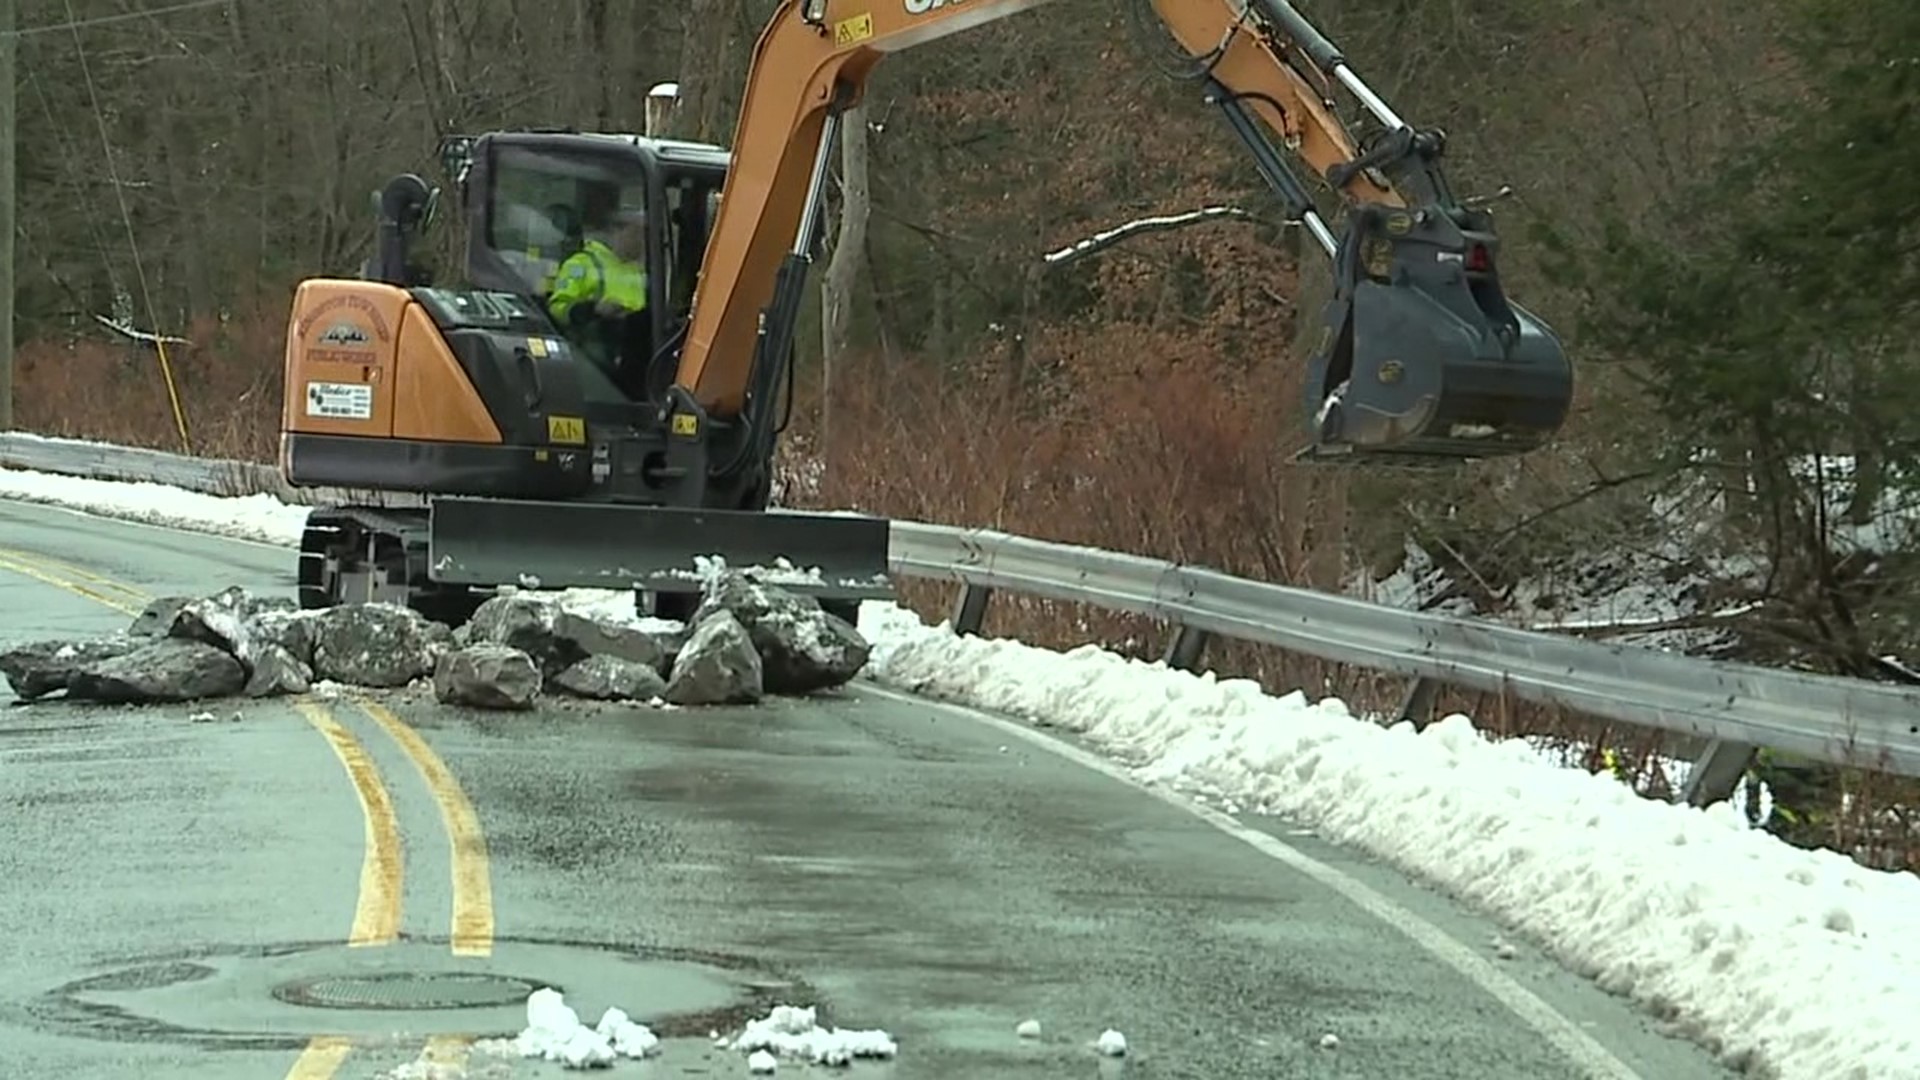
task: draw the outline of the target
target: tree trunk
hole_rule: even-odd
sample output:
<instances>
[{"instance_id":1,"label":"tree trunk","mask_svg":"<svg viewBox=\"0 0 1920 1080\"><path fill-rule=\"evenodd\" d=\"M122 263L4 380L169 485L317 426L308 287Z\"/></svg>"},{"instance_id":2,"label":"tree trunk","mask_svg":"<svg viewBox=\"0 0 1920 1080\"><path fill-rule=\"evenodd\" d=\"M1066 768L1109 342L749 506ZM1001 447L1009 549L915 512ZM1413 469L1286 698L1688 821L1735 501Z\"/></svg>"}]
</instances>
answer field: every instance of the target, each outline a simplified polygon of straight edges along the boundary
<instances>
[{"instance_id":1,"label":"tree trunk","mask_svg":"<svg viewBox=\"0 0 1920 1080\"><path fill-rule=\"evenodd\" d=\"M870 204L867 155L868 132L864 102L847 109L842 122L842 191L838 231L822 282L822 408L820 453L824 464L831 461L830 446L833 370L849 350L852 302L866 255L866 235Z\"/></svg>"}]
</instances>

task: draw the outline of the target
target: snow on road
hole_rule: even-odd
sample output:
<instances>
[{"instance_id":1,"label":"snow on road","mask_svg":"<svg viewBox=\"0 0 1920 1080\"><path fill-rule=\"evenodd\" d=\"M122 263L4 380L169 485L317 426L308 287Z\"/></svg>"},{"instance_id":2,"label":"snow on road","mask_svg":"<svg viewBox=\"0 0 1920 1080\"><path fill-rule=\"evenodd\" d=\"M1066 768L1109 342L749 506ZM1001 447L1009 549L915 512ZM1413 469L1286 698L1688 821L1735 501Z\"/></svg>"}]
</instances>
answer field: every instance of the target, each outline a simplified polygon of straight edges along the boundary
<instances>
[{"instance_id":1,"label":"snow on road","mask_svg":"<svg viewBox=\"0 0 1920 1080\"><path fill-rule=\"evenodd\" d=\"M1520 740L1491 741L1457 715L1416 734L1407 724L1389 728L1354 717L1339 700L1267 695L1254 683L1185 673L1086 647L1063 654L1014 642L959 636L893 604L867 604L860 621L875 650L864 677L893 687L991 710L1075 733L1152 783L1285 817L1331 840L1373 853L1504 919L1570 967L1668 1019L1728 1059L1789 1080L1920 1080L1920 876L1865 869L1837 852L1797 850L1755 830L1725 804L1702 810L1645 800L1614 779L1564 768ZM0 470L0 495L249 539L291 544L304 511L265 497L222 499L164 488ZM608 613L626 598L573 590L564 601Z\"/></svg>"}]
</instances>

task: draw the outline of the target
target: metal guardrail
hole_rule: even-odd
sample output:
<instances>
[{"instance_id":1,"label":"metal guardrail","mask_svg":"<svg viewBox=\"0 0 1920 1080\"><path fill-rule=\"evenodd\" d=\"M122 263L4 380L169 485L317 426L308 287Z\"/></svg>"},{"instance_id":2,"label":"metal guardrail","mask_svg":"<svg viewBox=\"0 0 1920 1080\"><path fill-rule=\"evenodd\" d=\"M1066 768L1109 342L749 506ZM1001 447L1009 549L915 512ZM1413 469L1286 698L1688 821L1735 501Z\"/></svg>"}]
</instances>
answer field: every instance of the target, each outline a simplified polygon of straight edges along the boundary
<instances>
[{"instance_id":1,"label":"metal guardrail","mask_svg":"<svg viewBox=\"0 0 1920 1080\"><path fill-rule=\"evenodd\" d=\"M1683 656L1509 627L1494 622L1402 610L1323 593L1242 579L1207 569L985 530L895 521L890 560L899 576L949 581L961 587L953 621L956 631L978 632L989 596L998 589L1159 618L1180 628L1165 658L1172 667L1193 668L1210 635L1259 642L1326 659L1409 676L1416 680L1400 715L1426 712L1439 682L1495 692L1704 740L1707 748L1693 770L1684 796L1698 805L1730 795L1758 747L1908 776L1920 776L1920 689ZM106 479L158 482L212 494L272 493L289 502L327 504L366 494L292 488L269 466L0 432L0 466Z\"/></svg>"}]
</instances>

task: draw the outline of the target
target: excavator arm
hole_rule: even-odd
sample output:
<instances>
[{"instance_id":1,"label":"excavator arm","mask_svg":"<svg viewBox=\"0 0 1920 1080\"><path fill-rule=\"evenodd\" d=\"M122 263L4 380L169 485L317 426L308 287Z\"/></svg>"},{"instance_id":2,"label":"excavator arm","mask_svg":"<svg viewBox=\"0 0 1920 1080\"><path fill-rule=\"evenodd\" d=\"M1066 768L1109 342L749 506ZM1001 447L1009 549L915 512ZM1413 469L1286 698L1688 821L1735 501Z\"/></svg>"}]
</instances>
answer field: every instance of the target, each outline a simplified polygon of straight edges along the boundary
<instances>
[{"instance_id":1,"label":"excavator arm","mask_svg":"<svg viewBox=\"0 0 1920 1080\"><path fill-rule=\"evenodd\" d=\"M1319 450L1358 460L1445 462L1531 450L1560 427L1571 392L1571 373L1552 331L1502 296L1492 258L1498 246L1487 213L1455 202L1437 166L1445 136L1411 128L1356 74L1342 53L1285 0L1122 0L1149 6L1184 54L1182 76L1198 82L1253 154L1256 167L1280 197L1286 217L1303 225L1333 260L1336 285L1313 356L1310 415L1320 426ZM788 357L842 111L859 100L882 57L1040 6L1049 0L785 0L756 43L722 202L709 242L678 364L677 382L708 414L728 420L744 413L748 436L741 463L771 457L775 406ZM1289 154L1305 162L1348 206L1344 234L1337 236L1288 162ZM1379 137L1363 148L1330 107L1336 83L1356 98L1382 128Z\"/></svg>"}]
</instances>

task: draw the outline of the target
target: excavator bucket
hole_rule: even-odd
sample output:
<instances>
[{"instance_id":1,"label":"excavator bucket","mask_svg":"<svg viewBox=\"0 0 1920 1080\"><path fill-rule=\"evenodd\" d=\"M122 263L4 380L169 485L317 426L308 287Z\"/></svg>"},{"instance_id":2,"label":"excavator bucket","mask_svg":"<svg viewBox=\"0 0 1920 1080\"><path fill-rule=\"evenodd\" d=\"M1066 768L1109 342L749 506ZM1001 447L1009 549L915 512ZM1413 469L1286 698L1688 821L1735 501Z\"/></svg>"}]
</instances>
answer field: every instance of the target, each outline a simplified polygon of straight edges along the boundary
<instances>
[{"instance_id":1,"label":"excavator bucket","mask_svg":"<svg viewBox=\"0 0 1920 1080\"><path fill-rule=\"evenodd\" d=\"M447 585L494 586L507 583L542 589L577 587L644 590L657 593L698 593L708 561L716 558L735 569L762 568L770 582L826 602L894 598L889 569L889 521L856 515L708 510L622 504L549 502L469 497L437 497L431 502L426 572L431 580Z\"/></svg>"},{"instance_id":2,"label":"excavator bucket","mask_svg":"<svg viewBox=\"0 0 1920 1080\"><path fill-rule=\"evenodd\" d=\"M1495 239L1489 230L1462 227L1449 211L1368 208L1356 213L1336 254L1336 289L1309 364L1309 407L1318 438L1296 461L1432 468L1529 452L1548 441L1565 422L1573 392L1572 368L1559 340L1541 320L1505 299L1494 263Z\"/></svg>"}]
</instances>

